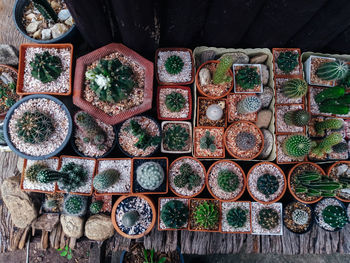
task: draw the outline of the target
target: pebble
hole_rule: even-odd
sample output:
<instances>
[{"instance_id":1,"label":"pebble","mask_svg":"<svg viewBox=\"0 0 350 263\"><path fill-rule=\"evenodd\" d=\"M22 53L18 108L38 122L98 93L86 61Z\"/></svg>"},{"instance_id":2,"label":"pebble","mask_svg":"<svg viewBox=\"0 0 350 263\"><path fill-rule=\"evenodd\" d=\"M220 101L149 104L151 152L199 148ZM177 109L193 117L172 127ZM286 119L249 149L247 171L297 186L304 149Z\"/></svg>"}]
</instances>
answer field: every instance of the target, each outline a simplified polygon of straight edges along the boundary
<instances>
[{"instance_id":1,"label":"pebble","mask_svg":"<svg viewBox=\"0 0 350 263\"><path fill-rule=\"evenodd\" d=\"M340 165L337 167L337 171L336 175L339 176L344 174L348 169L348 165L346 164L341 164L343 165Z\"/></svg>"},{"instance_id":2,"label":"pebble","mask_svg":"<svg viewBox=\"0 0 350 263\"><path fill-rule=\"evenodd\" d=\"M18 51L13 47L9 45L4 44L0 44L0 64L17 65L18 63Z\"/></svg>"},{"instance_id":3,"label":"pebble","mask_svg":"<svg viewBox=\"0 0 350 263\"><path fill-rule=\"evenodd\" d=\"M56 38L62 35L68 30L67 26L62 23L58 23L56 24L51 28L52 32L52 37L55 38Z\"/></svg>"},{"instance_id":4,"label":"pebble","mask_svg":"<svg viewBox=\"0 0 350 263\"><path fill-rule=\"evenodd\" d=\"M33 33L37 31L39 24L39 22L37 21L33 21L35 22L31 22L26 28L27 33Z\"/></svg>"},{"instance_id":5,"label":"pebble","mask_svg":"<svg viewBox=\"0 0 350 263\"><path fill-rule=\"evenodd\" d=\"M261 100L262 104L262 108L268 108L271 102L274 95L274 93L273 89L267 86L266 85L263 89L263 91L260 95L259 93L258 95Z\"/></svg>"},{"instance_id":6,"label":"pebble","mask_svg":"<svg viewBox=\"0 0 350 263\"><path fill-rule=\"evenodd\" d=\"M14 82L14 80L11 75L7 72L3 72L0 76L0 80L6 85L10 84L10 83Z\"/></svg>"},{"instance_id":7,"label":"pebble","mask_svg":"<svg viewBox=\"0 0 350 263\"><path fill-rule=\"evenodd\" d=\"M51 1L51 3L50 3L52 8L54 9L58 9L60 7L59 3L55 2L56 1Z\"/></svg>"},{"instance_id":8,"label":"pebble","mask_svg":"<svg viewBox=\"0 0 350 263\"><path fill-rule=\"evenodd\" d=\"M272 117L272 111L267 109L268 110L263 110L259 111L257 116L257 120L256 124L258 128L268 128L269 125L271 121Z\"/></svg>"},{"instance_id":9,"label":"pebble","mask_svg":"<svg viewBox=\"0 0 350 263\"><path fill-rule=\"evenodd\" d=\"M43 29L41 33L41 36L42 40L47 40L51 38L51 29Z\"/></svg>"},{"instance_id":10,"label":"pebble","mask_svg":"<svg viewBox=\"0 0 350 263\"><path fill-rule=\"evenodd\" d=\"M261 64L265 62L267 60L268 56L265 54L259 54L261 55L257 55L251 58L250 61L251 64Z\"/></svg>"},{"instance_id":11,"label":"pebble","mask_svg":"<svg viewBox=\"0 0 350 263\"><path fill-rule=\"evenodd\" d=\"M58 16L59 20L64 21L66 20L71 16L69 10L67 9L62 9L58 14Z\"/></svg>"},{"instance_id":12,"label":"pebble","mask_svg":"<svg viewBox=\"0 0 350 263\"><path fill-rule=\"evenodd\" d=\"M36 15L32 13L28 13L30 14L26 15L26 19L29 20L33 21L33 20L36 16Z\"/></svg>"},{"instance_id":13,"label":"pebble","mask_svg":"<svg viewBox=\"0 0 350 263\"><path fill-rule=\"evenodd\" d=\"M199 78L201 87L202 86L204 86L209 84L211 80L211 75L209 69L205 68L202 68L199 73Z\"/></svg>"},{"instance_id":14,"label":"pebble","mask_svg":"<svg viewBox=\"0 0 350 263\"><path fill-rule=\"evenodd\" d=\"M229 52L231 53L226 53L222 55L219 59L220 61L223 57L228 56L232 56L233 58L233 63L236 64L247 64L249 61L249 56L244 53L240 52Z\"/></svg>"},{"instance_id":15,"label":"pebble","mask_svg":"<svg viewBox=\"0 0 350 263\"><path fill-rule=\"evenodd\" d=\"M213 50L207 50L203 51L200 55L200 65L210 60L214 60L216 55L216 52Z\"/></svg>"},{"instance_id":16,"label":"pebble","mask_svg":"<svg viewBox=\"0 0 350 263\"><path fill-rule=\"evenodd\" d=\"M74 23L73 17L71 15L67 20L66 19L64 23L69 26L72 26Z\"/></svg>"},{"instance_id":17,"label":"pebble","mask_svg":"<svg viewBox=\"0 0 350 263\"><path fill-rule=\"evenodd\" d=\"M38 39L41 37L41 29L38 30L33 34L33 38Z\"/></svg>"},{"instance_id":18,"label":"pebble","mask_svg":"<svg viewBox=\"0 0 350 263\"><path fill-rule=\"evenodd\" d=\"M263 64L261 64L262 74L262 79L263 85L266 85L268 83L269 79L269 71L267 66Z\"/></svg>"},{"instance_id":19,"label":"pebble","mask_svg":"<svg viewBox=\"0 0 350 263\"><path fill-rule=\"evenodd\" d=\"M272 151L274 141L273 136L273 135L269 130L265 129L261 129L262 132L264 137L264 145L263 149L261 153L258 157L258 158L263 159L267 159L271 153Z\"/></svg>"},{"instance_id":20,"label":"pebble","mask_svg":"<svg viewBox=\"0 0 350 263\"><path fill-rule=\"evenodd\" d=\"M222 107L221 107L217 104L213 104L209 106L206 111L206 115L208 119L213 121L217 121L221 119L223 115L223 111Z\"/></svg>"}]
</instances>

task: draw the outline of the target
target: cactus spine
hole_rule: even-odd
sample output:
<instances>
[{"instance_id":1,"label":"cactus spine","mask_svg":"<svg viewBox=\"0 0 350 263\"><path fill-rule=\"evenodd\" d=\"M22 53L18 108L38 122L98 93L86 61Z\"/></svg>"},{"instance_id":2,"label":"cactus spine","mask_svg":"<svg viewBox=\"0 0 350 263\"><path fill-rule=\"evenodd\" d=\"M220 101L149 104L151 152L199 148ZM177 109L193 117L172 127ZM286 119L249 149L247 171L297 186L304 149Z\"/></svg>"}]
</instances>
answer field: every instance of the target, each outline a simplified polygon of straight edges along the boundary
<instances>
[{"instance_id":1,"label":"cactus spine","mask_svg":"<svg viewBox=\"0 0 350 263\"><path fill-rule=\"evenodd\" d=\"M300 127L306 126L307 125L309 121L311 116L310 115L307 111L303 110L297 110L293 111L290 111L284 114L284 120L287 125L292 125Z\"/></svg>"},{"instance_id":2,"label":"cactus spine","mask_svg":"<svg viewBox=\"0 0 350 263\"><path fill-rule=\"evenodd\" d=\"M260 99L256 96L248 96L239 102L237 106L237 112L240 114L245 114L254 113L258 111L261 107L262 103Z\"/></svg>"},{"instance_id":3,"label":"cactus spine","mask_svg":"<svg viewBox=\"0 0 350 263\"><path fill-rule=\"evenodd\" d=\"M175 91L167 95L166 96L165 100L165 104L168 110L172 112L179 112L184 108L186 101L185 97L180 93Z\"/></svg>"},{"instance_id":4,"label":"cactus spine","mask_svg":"<svg viewBox=\"0 0 350 263\"><path fill-rule=\"evenodd\" d=\"M343 126L343 120L339 119L326 119L328 120L321 121L316 123L315 126L316 133L321 136L324 136L326 130L338 130L342 128Z\"/></svg>"},{"instance_id":5,"label":"cactus spine","mask_svg":"<svg viewBox=\"0 0 350 263\"><path fill-rule=\"evenodd\" d=\"M317 156L321 156L325 153L329 153L332 152L332 147L342 141L342 135L339 133L332 133L321 141L321 142L312 149L312 153L316 155Z\"/></svg>"},{"instance_id":6,"label":"cactus spine","mask_svg":"<svg viewBox=\"0 0 350 263\"><path fill-rule=\"evenodd\" d=\"M44 169L48 168L48 166L46 164L38 162L34 163L34 164L27 168L26 172L26 176L30 181L35 182L37 181L37 176L38 172Z\"/></svg>"},{"instance_id":7,"label":"cactus spine","mask_svg":"<svg viewBox=\"0 0 350 263\"><path fill-rule=\"evenodd\" d=\"M232 81L232 77L227 75L227 73L231 67L233 63L233 57L229 55L227 55L222 58L218 64L216 69L213 75L213 83L216 84L221 84L226 82L230 82Z\"/></svg>"},{"instance_id":8,"label":"cactus spine","mask_svg":"<svg viewBox=\"0 0 350 263\"><path fill-rule=\"evenodd\" d=\"M166 60L164 65L166 70L169 74L174 75L178 74L182 71L184 64L184 63L181 57L176 55L170 55Z\"/></svg>"},{"instance_id":9,"label":"cactus spine","mask_svg":"<svg viewBox=\"0 0 350 263\"><path fill-rule=\"evenodd\" d=\"M335 205L328 205L322 212L322 216L325 222L333 228L337 229L339 228L343 228L348 222L348 218L346 212L341 206Z\"/></svg>"},{"instance_id":10,"label":"cactus spine","mask_svg":"<svg viewBox=\"0 0 350 263\"><path fill-rule=\"evenodd\" d=\"M106 190L117 182L120 176L120 174L117 170L113 169L108 169L106 170L105 170L96 175L93 180L93 185L96 190L102 192Z\"/></svg>"},{"instance_id":11,"label":"cactus spine","mask_svg":"<svg viewBox=\"0 0 350 263\"><path fill-rule=\"evenodd\" d=\"M291 135L284 140L282 145L283 151L285 154L291 157L303 157L307 155L310 151L311 147L311 142L309 138L303 135L296 134L298 135Z\"/></svg>"},{"instance_id":12,"label":"cactus spine","mask_svg":"<svg viewBox=\"0 0 350 263\"><path fill-rule=\"evenodd\" d=\"M234 172L227 170L220 170L218 174L217 181L219 186L223 191L228 192L233 192L237 189L239 185L239 181L238 177Z\"/></svg>"},{"instance_id":13,"label":"cactus spine","mask_svg":"<svg viewBox=\"0 0 350 263\"><path fill-rule=\"evenodd\" d=\"M294 99L301 98L306 95L308 88L308 86L305 80L301 79L290 79L283 85L281 90L283 95L288 98Z\"/></svg>"},{"instance_id":14,"label":"cactus spine","mask_svg":"<svg viewBox=\"0 0 350 263\"><path fill-rule=\"evenodd\" d=\"M188 209L184 204L184 203L178 200L171 200L166 203L163 207L161 211L161 218L166 227L175 229L183 227L187 222L189 213Z\"/></svg>"},{"instance_id":15,"label":"cactus spine","mask_svg":"<svg viewBox=\"0 0 350 263\"><path fill-rule=\"evenodd\" d=\"M240 228L242 227L246 224L247 220L247 210L240 207L234 207L236 208L231 208L228 212L226 216L227 223L232 227L236 228Z\"/></svg>"},{"instance_id":16,"label":"cactus spine","mask_svg":"<svg viewBox=\"0 0 350 263\"><path fill-rule=\"evenodd\" d=\"M103 206L103 202L101 201L96 201L92 202L89 208L90 212L93 214L98 214L101 210Z\"/></svg>"},{"instance_id":17,"label":"cactus spine","mask_svg":"<svg viewBox=\"0 0 350 263\"><path fill-rule=\"evenodd\" d=\"M279 69L285 73L289 73L293 71L295 69L299 62L298 61L299 55L298 53L294 53L291 51L286 51L280 53L276 61Z\"/></svg>"},{"instance_id":18,"label":"cactus spine","mask_svg":"<svg viewBox=\"0 0 350 263\"><path fill-rule=\"evenodd\" d=\"M66 214L74 216L82 216L85 214L87 205L87 200L84 196L76 195L67 195L64 201L63 209Z\"/></svg>"},{"instance_id":19,"label":"cactus spine","mask_svg":"<svg viewBox=\"0 0 350 263\"><path fill-rule=\"evenodd\" d=\"M217 206L212 202L204 201L204 202L198 205L195 209L193 213L194 213L194 219L196 224L200 227L206 229L212 229L215 227L219 220L219 212Z\"/></svg>"},{"instance_id":20,"label":"cactus spine","mask_svg":"<svg viewBox=\"0 0 350 263\"><path fill-rule=\"evenodd\" d=\"M317 77L324 80L339 80L345 78L348 72L348 64L343 61L335 60L337 61L327 62L320 65L316 72Z\"/></svg>"},{"instance_id":21,"label":"cactus spine","mask_svg":"<svg viewBox=\"0 0 350 263\"><path fill-rule=\"evenodd\" d=\"M152 161L150 161L142 164L137 168L136 173L136 179L139 185L143 188L147 190L154 190L161 186L164 180L165 174L164 176L164 171L160 164Z\"/></svg>"}]
</instances>

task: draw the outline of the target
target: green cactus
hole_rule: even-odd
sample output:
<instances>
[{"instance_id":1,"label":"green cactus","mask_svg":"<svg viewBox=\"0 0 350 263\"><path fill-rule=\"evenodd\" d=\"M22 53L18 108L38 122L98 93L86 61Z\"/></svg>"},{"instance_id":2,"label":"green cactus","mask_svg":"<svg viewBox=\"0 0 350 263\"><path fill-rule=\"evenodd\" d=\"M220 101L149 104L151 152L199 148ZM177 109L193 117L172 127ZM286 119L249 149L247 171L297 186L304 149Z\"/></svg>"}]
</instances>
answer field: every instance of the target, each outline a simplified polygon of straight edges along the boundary
<instances>
[{"instance_id":1,"label":"green cactus","mask_svg":"<svg viewBox=\"0 0 350 263\"><path fill-rule=\"evenodd\" d=\"M312 149L312 153L316 155L317 156L323 156L324 153L331 153L332 151L332 147L342 141L342 135L339 133L332 133L325 138L319 143L315 145Z\"/></svg>"},{"instance_id":2,"label":"green cactus","mask_svg":"<svg viewBox=\"0 0 350 263\"><path fill-rule=\"evenodd\" d=\"M181 188L187 187L187 189L191 191L193 188L199 186L201 183L201 177L193 171L193 170L190 164L186 163L185 163L181 165L179 170L180 172L180 174L176 175L174 178L174 183L176 187Z\"/></svg>"},{"instance_id":3,"label":"green cactus","mask_svg":"<svg viewBox=\"0 0 350 263\"><path fill-rule=\"evenodd\" d=\"M346 62L337 60L336 61L328 62L321 64L318 68L316 72L317 77L324 80L339 80L345 78L348 72L348 66Z\"/></svg>"},{"instance_id":4,"label":"green cactus","mask_svg":"<svg viewBox=\"0 0 350 263\"><path fill-rule=\"evenodd\" d=\"M262 104L261 99L256 96L248 96L240 101L237 106L237 112L240 114L245 114L254 113L258 111L261 107Z\"/></svg>"},{"instance_id":5,"label":"green cactus","mask_svg":"<svg viewBox=\"0 0 350 263\"><path fill-rule=\"evenodd\" d=\"M280 219L280 217L278 213L275 209L271 208L264 208L260 210L258 214L258 224L263 228L269 230L271 230L275 228L279 225Z\"/></svg>"},{"instance_id":6,"label":"green cactus","mask_svg":"<svg viewBox=\"0 0 350 263\"><path fill-rule=\"evenodd\" d=\"M122 218L122 224L125 226L130 228L131 227L135 225L138 221L140 217L140 215L138 211L136 210L132 210L125 213L124 214Z\"/></svg>"},{"instance_id":7,"label":"green cactus","mask_svg":"<svg viewBox=\"0 0 350 263\"><path fill-rule=\"evenodd\" d=\"M16 93L16 86L14 82L7 83L7 84L0 80L0 112L4 113L9 110L8 109L14 105L19 98L19 97Z\"/></svg>"},{"instance_id":8,"label":"green cactus","mask_svg":"<svg viewBox=\"0 0 350 263\"><path fill-rule=\"evenodd\" d=\"M51 82L57 79L61 74L63 70L62 62L58 56L52 55L47 51L42 52L44 53L39 53L35 54L35 58L29 63L32 68L31 74L34 78L39 80L43 83L46 83Z\"/></svg>"},{"instance_id":9,"label":"green cactus","mask_svg":"<svg viewBox=\"0 0 350 263\"><path fill-rule=\"evenodd\" d=\"M306 126L311 118L310 113L304 110L292 110L294 111L290 111L284 114L284 120L286 124L292 126L292 125L300 127Z\"/></svg>"},{"instance_id":10,"label":"green cactus","mask_svg":"<svg viewBox=\"0 0 350 263\"><path fill-rule=\"evenodd\" d=\"M322 212L322 216L325 222L333 228L337 229L339 228L343 228L348 222L348 218L346 212L344 208L338 205L328 205Z\"/></svg>"},{"instance_id":11,"label":"green cactus","mask_svg":"<svg viewBox=\"0 0 350 263\"><path fill-rule=\"evenodd\" d=\"M217 207L214 202L204 201L195 208L193 214L195 222L199 227L206 229L213 229L218 224L219 220L219 212Z\"/></svg>"},{"instance_id":12,"label":"green cactus","mask_svg":"<svg viewBox=\"0 0 350 263\"><path fill-rule=\"evenodd\" d=\"M318 135L323 137L325 135L325 131L328 130L338 130L342 128L344 123L342 119L327 119L325 120L316 122L315 125L315 130Z\"/></svg>"},{"instance_id":13,"label":"green cactus","mask_svg":"<svg viewBox=\"0 0 350 263\"><path fill-rule=\"evenodd\" d=\"M252 149L256 146L257 139L255 135L252 133L245 131L243 131L238 133L235 139L235 142L238 148L243 151L248 151Z\"/></svg>"},{"instance_id":14,"label":"green cactus","mask_svg":"<svg viewBox=\"0 0 350 263\"><path fill-rule=\"evenodd\" d=\"M350 110L350 107L347 105L345 105L333 104L333 102L328 100L319 105L319 111L322 113L328 113L342 115L348 114Z\"/></svg>"},{"instance_id":15,"label":"green cactus","mask_svg":"<svg viewBox=\"0 0 350 263\"><path fill-rule=\"evenodd\" d=\"M44 203L43 202L43 207L45 211L54 211L58 210L59 204L58 200L54 199L46 199Z\"/></svg>"},{"instance_id":16,"label":"green cactus","mask_svg":"<svg viewBox=\"0 0 350 263\"><path fill-rule=\"evenodd\" d=\"M185 128L178 124L174 124L176 125L173 125L165 131L164 136L164 143L170 151L180 151L185 148L188 142L189 136L190 138L189 132L187 132L186 128Z\"/></svg>"},{"instance_id":17,"label":"green cactus","mask_svg":"<svg viewBox=\"0 0 350 263\"><path fill-rule=\"evenodd\" d=\"M108 169L106 170L105 170L96 175L93 180L93 185L96 190L100 192L102 192L106 190L117 182L120 176L120 172L119 174L118 170L112 169Z\"/></svg>"},{"instance_id":18,"label":"green cactus","mask_svg":"<svg viewBox=\"0 0 350 263\"><path fill-rule=\"evenodd\" d=\"M235 76L236 85L240 86L243 90L245 90L254 89L255 86L260 85L261 85L261 77L258 73L257 69L254 67L247 66L240 68L237 72Z\"/></svg>"},{"instance_id":19,"label":"green cactus","mask_svg":"<svg viewBox=\"0 0 350 263\"><path fill-rule=\"evenodd\" d=\"M85 77L89 80L89 87L95 92L99 99L99 100L112 103L117 103L128 98L136 85L134 78L134 74L132 68L127 65L123 65L119 59L115 58L110 60L101 59L96 67L90 70L85 73Z\"/></svg>"},{"instance_id":20,"label":"green cactus","mask_svg":"<svg viewBox=\"0 0 350 263\"><path fill-rule=\"evenodd\" d=\"M344 153L349 151L349 148L347 143L345 142L341 142L337 144L332 146L332 151L336 153Z\"/></svg>"},{"instance_id":21,"label":"green cactus","mask_svg":"<svg viewBox=\"0 0 350 263\"><path fill-rule=\"evenodd\" d=\"M73 192L78 188L85 184L88 178L88 173L86 169L81 165L73 162L70 162L64 165L63 165L60 171L63 175L58 181L58 185L60 189L65 191L68 192Z\"/></svg>"},{"instance_id":22,"label":"green cactus","mask_svg":"<svg viewBox=\"0 0 350 263\"><path fill-rule=\"evenodd\" d=\"M333 87L327 88L322 91L316 95L315 96L314 98L316 103L319 104L326 100L331 99L331 100L336 99L337 99L344 96L345 92L345 87L341 86L337 86Z\"/></svg>"},{"instance_id":23,"label":"green cactus","mask_svg":"<svg viewBox=\"0 0 350 263\"><path fill-rule=\"evenodd\" d=\"M304 210L300 209L295 209L292 213L292 219L295 224L299 225L303 225L308 224L308 223L310 219L309 213Z\"/></svg>"},{"instance_id":24,"label":"green cactus","mask_svg":"<svg viewBox=\"0 0 350 263\"><path fill-rule=\"evenodd\" d=\"M32 112L27 111L17 120L16 124L17 134L25 143L38 144L43 142L47 140L52 134L55 130L53 122L51 118L45 114L38 111Z\"/></svg>"},{"instance_id":25,"label":"green cactus","mask_svg":"<svg viewBox=\"0 0 350 263\"><path fill-rule=\"evenodd\" d=\"M184 174L179 174L174 177L174 183L176 187L180 188L184 188L188 183L188 176Z\"/></svg>"},{"instance_id":26,"label":"green cactus","mask_svg":"<svg viewBox=\"0 0 350 263\"><path fill-rule=\"evenodd\" d=\"M187 186L188 190L192 190L195 187L199 186L201 182L201 177L197 174L193 173L188 176L188 182Z\"/></svg>"},{"instance_id":27,"label":"green cactus","mask_svg":"<svg viewBox=\"0 0 350 263\"><path fill-rule=\"evenodd\" d=\"M231 208L228 212L226 216L227 223L232 227L236 228L240 228L244 226L246 224L247 220L247 215L248 213L246 209L242 209L241 207L234 207L236 208Z\"/></svg>"},{"instance_id":28,"label":"green cactus","mask_svg":"<svg viewBox=\"0 0 350 263\"><path fill-rule=\"evenodd\" d=\"M167 228L177 229L182 227L187 223L189 214L188 207L185 206L184 203L178 200L171 200L166 203L162 208L160 217Z\"/></svg>"},{"instance_id":29,"label":"green cactus","mask_svg":"<svg viewBox=\"0 0 350 263\"><path fill-rule=\"evenodd\" d=\"M310 152L311 148L311 140L307 137L303 135L295 134L297 135L291 135L286 138L283 142L282 149L283 147L283 152L287 155L291 157L303 157L307 155Z\"/></svg>"},{"instance_id":30,"label":"green cactus","mask_svg":"<svg viewBox=\"0 0 350 263\"><path fill-rule=\"evenodd\" d=\"M184 66L184 63L181 57L176 55L170 55L166 60L164 64L166 70L169 74L174 75L179 74L182 70Z\"/></svg>"},{"instance_id":31,"label":"green cactus","mask_svg":"<svg viewBox=\"0 0 350 263\"><path fill-rule=\"evenodd\" d=\"M36 178L39 183L52 183L57 181L63 176L61 172L56 171L49 168L48 168L40 170L37 174L37 178Z\"/></svg>"},{"instance_id":32,"label":"green cactus","mask_svg":"<svg viewBox=\"0 0 350 263\"><path fill-rule=\"evenodd\" d=\"M257 181L257 188L260 193L264 194L266 198L269 198L271 194L272 195L277 191L279 187L279 183L277 177L274 175L268 174L264 174L260 176Z\"/></svg>"},{"instance_id":33,"label":"green cactus","mask_svg":"<svg viewBox=\"0 0 350 263\"><path fill-rule=\"evenodd\" d=\"M166 96L165 101L165 105L168 110L172 112L179 112L185 107L186 101L185 97L180 93L175 91L167 95Z\"/></svg>"},{"instance_id":34,"label":"green cactus","mask_svg":"<svg viewBox=\"0 0 350 263\"><path fill-rule=\"evenodd\" d=\"M218 84L220 84L233 81L232 80L232 77L228 75L227 74L233 63L233 57L229 55L227 55L223 57L218 64L216 69L213 75L213 83L217 85Z\"/></svg>"},{"instance_id":35,"label":"green cactus","mask_svg":"<svg viewBox=\"0 0 350 263\"><path fill-rule=\"evenodd\" d=\"M285 73L287 74L293 71L299 63L298 61L299 57L299 54L291 51L286 51L280 53L276 61L277 64L279 69Z\"/></svg>"},{"instance_id":36,"label":"green cactus","mask_svg":"<svg viewBox=\"0 0 350 263\"><path fill-rule=\"evenodd\" d=\"M217 181L220 188L221 189L226 192L233 192L238 188L239 184L239 179L237 175L233 172L229 170L225 169L221 170L220 170L218 174Z\"/></svg>"},{"instance_id":37,"label":"green cactus","mask_svg":"<svg viewBox=\"0 0 350 263\"><path fill-rule=\"evenodd\" d=\"M282 85L281 91L284 96L288 98L295 99L301 98L306 95L308 88L307 82L303 79L291 79L287 81L286 81L283 86Z\"/></svg>"},{"instance_id":38,"label":"green cactus","mask_svg":"<svg viewBox=\"0 0 350 263\"><path fill-rule=\"evenodd\" d=\"M83 216L86 212L87 205L87 201L86 197L78 195L67 195L65 198L63 206L63 210L66 214L74 216Z\"/></svg>"},{"instance_id":39,"label":"green cactus","mask_svg":"<svg viewBox=\"0 0 350 263\"><path fill-rule=\"evenodd\" d=\"M94 214L98 214L101 210L103 206L103 203L100 199L99 201L95 201L91 203L89 208L90 212L90 213Z\"/></svg>"},{"instance_id":40,"label":"green cactus","mask_svg":"<svg viewBox=\"0 0 350 263\"><path fill-rule=\"evenodd\" d=\"M151 136L148 132L147 134L147 130L142 128L141 126L136 120L132 119L130 122L130 125L125 129L130 132L139 139L138 140L137 142L134 146L140 149L145 150L149 147L154 146L158 146L161 141L161 137L159 136Z\"/></svg>"},{"instance_id":41,"label":"green cactus","mask_svg":"<svg viewBox=\"0 0 350 263\"><path fill-rule=\"evenodd\" d=\"M215 142L215 136L211 135L210 132L211 131L206 131L204 135L200 139L200 148L202 149L206 149L211 151L212 153L215 152L217 148Z\"/></svg>"},{"instance_id":42,"label":"green cactus","mask_svg":"<svg viewBox=\"0 0 350 263\"><path fill-rule=\"evenodd\" d=\"M144 189L152 191L160 187L164 180L165 174L164 176L164 171L160 164L152 161L149 161L142 164L137 168L136 173L136 179L139 185Z\"/></svg>"},{"instance_id":43,"label":"green cactus","mask_svg":"<svg viewBox=\"0 0 350 263\"><path fill-rule=\"evenodd\" d=\"M55 24L58 20L58 17L56 13L47 0L32 0L34 6L46 20L55 22Z\"/></svg>"},{"instance_id":44,"label":"green cactus","mask_svg":"<svg viewBox=\"0 0 350 263\"><path fill-rule=\"evenodd\" d=\"M45 163L37 162L35 163L26 169L26 178L33 182L37 182L37 176L38 172L44 169L48 168L48 167Z\"/></svg>"}]
</instances>

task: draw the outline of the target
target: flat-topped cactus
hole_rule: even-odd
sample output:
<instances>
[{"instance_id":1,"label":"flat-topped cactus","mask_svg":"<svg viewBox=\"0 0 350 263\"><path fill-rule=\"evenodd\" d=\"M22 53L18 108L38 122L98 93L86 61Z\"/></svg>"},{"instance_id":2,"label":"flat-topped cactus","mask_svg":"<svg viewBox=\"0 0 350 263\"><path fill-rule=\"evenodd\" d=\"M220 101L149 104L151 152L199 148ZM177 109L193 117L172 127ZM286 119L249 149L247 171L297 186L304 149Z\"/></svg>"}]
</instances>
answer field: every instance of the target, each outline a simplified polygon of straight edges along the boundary
<instances>
[{"instance_id":1,"label":"flat-topped cactus","mask_svg":"<svg viewBox=\"0 0 350 263\"><path fill-rule=\"evenodd\" d=\"M238 188L239 184L239 180L237 175L232 171L225 169L221 170L220 170L218 174L217 181L220 188L221 189L226 192L233 192Z\"/></svg>"},{"instance_id":2,"label":"flat-topped cactus","mask_svg":"<svg viewBox=\"0 0 350 263\"><path fill-rule=\"evenodd\" d=\"M47 83L56 80L61 74L63 70L61 59L58 56L52 55L47 51L42 52L44 53L39 53L35 54L35 59L30 62L30 66L32 67L31 75L35 78L39 80L43 83Z\"/></svg>"},{"instance_id":3,"label":"flat-topped cactus","mask_svg":"<svg viewBox=\"0 0 350 263\"><path fill-rule=\"evenodd\" d=\"M175 91L167 95L166 96L165 101L165 105L168 110L172 112L179 112L184 108L186 101L185 97L180 93Z\"/></svg>"}]
</instances>

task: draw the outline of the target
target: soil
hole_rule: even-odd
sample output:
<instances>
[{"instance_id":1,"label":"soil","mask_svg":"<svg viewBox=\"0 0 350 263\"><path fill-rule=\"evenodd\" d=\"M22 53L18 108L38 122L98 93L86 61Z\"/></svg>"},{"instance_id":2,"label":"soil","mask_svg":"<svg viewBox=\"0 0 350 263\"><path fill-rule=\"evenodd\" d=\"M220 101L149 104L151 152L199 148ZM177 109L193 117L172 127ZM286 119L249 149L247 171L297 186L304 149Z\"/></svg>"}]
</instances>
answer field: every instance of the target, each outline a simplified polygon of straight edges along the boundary
<instances>
[{"instance_id":1,"label":"soil","mask_svg":"<svg viewBox=\"0 0 350 263\"><path fill-rule=\"evenodd\" d=\"M245 98L250 96L254 96L255 94L253 93L251 94L229 94L227 99L228 105L228 122L232 122L240 120L244 120L254 122L258 121L257 120L257 112L253 113L243 114L239 114L237 111L237 104Z\"/></svg>"},{"instance_id":2,"label":"soil","mask_svg":"<svg viewBox=\"0 0 350 263\"><path fill-rule=\"evenodd\" d=\"M16 94L17 73L5 67L0 67L0 77L2 74L9 75L13 80L14 81L10 83L6 84L0 79L0 89L1 87L0 93L1 91L0 100L0 114L2 114L6 113L11 106L16 102L18 101L20 97ZM12 83L13 83L12 89L10 85ZM9 103L11 104L6 104Z\"/></svg>"},{"instance_id":3,"label":"soil","mask_svg":"<svg viewBox=\"0 0 350 263\"><path fill-rule=\"evenodd\" d=\"M198 117L197 122L198 122L197 126L209 126L222 127L226 127L226 120L227 116L226 111L226 100L222 99L211 99L200 97L199 96L198 103ZM211 120L207 118L206 113L208 107L213 104L217 104L220 105L223 110L223 115L221 119L216 121Z\"/></svg>"},{"instance_id":4,"label":"soil","mask_svg":"<svg viewBox=\"0 0 350 263\"><path fill-rule=\"evenodd\" d=\"M203 199L191 199L190 202L190 224L189 228L193 230L210 231L218 231L219 229L219 224L220 220L219 220L216 223L213 227L209 229L205 229L199 226L195 221L194 216L194 212L198 206L204 202L205 201L207 201L211 203L214 203L219 213L219 218L220 219L220 207L219 203L221 203L217 200Z\"/></svg>"},{"instance_id":5,"label":"soil","mask_svg":"<svg viewBox=\"0 0 350 263\"><path fill-rule=\"evenodd\" d=\"M291 231L297 233L305 233L309 228L312 223L312 211L310 207L305 204L298 202L292 202L285 207L284 212L284 216L283 221L284 219L284 225ZM307 222L304 224L299 224L295 223L292 216L294 211L298 209L299 210L305 211L308 215L309 216Z\"/></svg>"}]
</instances>

